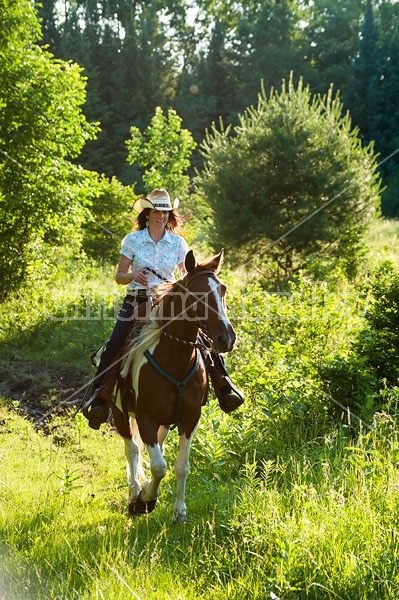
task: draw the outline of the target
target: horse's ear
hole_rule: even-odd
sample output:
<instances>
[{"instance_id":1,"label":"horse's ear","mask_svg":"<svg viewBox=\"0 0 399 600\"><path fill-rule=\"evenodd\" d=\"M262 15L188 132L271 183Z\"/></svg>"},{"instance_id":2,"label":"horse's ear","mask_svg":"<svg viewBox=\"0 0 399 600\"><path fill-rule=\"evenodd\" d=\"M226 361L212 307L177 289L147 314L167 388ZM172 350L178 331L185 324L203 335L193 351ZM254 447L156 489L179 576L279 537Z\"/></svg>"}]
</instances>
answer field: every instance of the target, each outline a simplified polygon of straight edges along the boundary
<instances>
[{"instance_id":1,"label":"horse's ear","mask_svg":"<svg viewBox=\"0 0 399 600\"><path fill-rule=\"evenodd\" d=\"M224 249L222 248L218 255L217 255L213 258L212 263L214 263L215 267L215 272L218 273L223 263L224 257Z\"/></svg>"},{"instance_id":2,"label":"horse's ear","mask_svg":"<svg viewBox=\"0 0 399 600\"><path fill-rule=\"evenodd\" d=\"M197 262L193 252L193 250L188 250L190 251L186 254L185 261L185 267L187 272L190 273L194 270L197 265Z\"/></svg>"}]
</instances>

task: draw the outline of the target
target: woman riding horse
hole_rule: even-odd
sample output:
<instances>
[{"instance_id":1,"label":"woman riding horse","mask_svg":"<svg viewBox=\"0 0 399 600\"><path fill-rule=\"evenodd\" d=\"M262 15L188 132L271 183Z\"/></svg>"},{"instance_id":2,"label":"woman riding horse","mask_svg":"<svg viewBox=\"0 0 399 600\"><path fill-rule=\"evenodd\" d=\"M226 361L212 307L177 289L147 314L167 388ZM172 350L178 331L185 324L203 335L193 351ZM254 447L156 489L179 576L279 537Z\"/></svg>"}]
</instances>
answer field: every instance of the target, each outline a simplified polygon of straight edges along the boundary
<instances>
[{"instance_id":1,"label":"woman riding horse","mask_svg":"<svg viewBox=\"0 0 399 600\"><path fill-rule=\"evenodd\" d=\"M156 189L150 193L148 197L141 197L135 202L134 207L138 214L136 231L126 235L121 244L121 253L115 279L118 284L127 285L127 292L112 333L102 354L93 383L94 392L83 408L83 413L88 420L90 428L97 429L108 420L113 390L123 358L123 348L135 322L146 320L151 306L151 291L166 281L175 282L174 273L177 269L182 278L185 273L184 260L188 250L187 242L177 233L181 219L177 211L179 202L177 198L172 205L168 192L163 189ZM211 349L208 364L208 372L220 406L224 412L230 413L243 403L243 395L232 383L226 371L222 357Z\"/></svg>"},{"instance_id":2,"label":"woman riding horse","mask_svg":"<svg viewBox=\"0 0 399 600\"><path fill-rule=\"evenodd\" d=\"M237 336L227 314L225 300L227 289L218 276L223 257L223 251L204 263L198 264L191 249L185 257L186 276L173 284L162 287L149 319L129 343L122 371L123 382L117 389L114 402L111 406L115 427L124 440L128 480L128 509L130 514L137 515L151 512L156 506L161 482L167 471L167 464L162 447L170 430L176 427L178 434L178 450L174 464L177 487L173 513L173 522L186 522L188 518L185 497L186 484L190 468L190 449L207 395L207 370L203 352L212 347L217 352L232 352ZM149 455L150 479L142 460L143 443ZM203 346L204 331L209 345Z\"/></svg>"}]
</instances>

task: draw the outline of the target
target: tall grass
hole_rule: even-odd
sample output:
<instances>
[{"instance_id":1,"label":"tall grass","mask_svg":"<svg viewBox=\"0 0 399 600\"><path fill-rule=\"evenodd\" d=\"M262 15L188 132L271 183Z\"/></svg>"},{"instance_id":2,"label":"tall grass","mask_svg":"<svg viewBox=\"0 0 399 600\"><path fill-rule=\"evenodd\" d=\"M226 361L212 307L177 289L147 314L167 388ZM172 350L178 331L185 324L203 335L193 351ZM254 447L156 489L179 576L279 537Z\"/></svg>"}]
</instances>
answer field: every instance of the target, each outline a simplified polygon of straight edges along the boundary
<instances>
[{"instance_id":1,"label":"tall grass","mask_svg":"<svg viewBox=\"0 0 399 600\"><path fill-rule=\"evenodd\" d=\"M109 430L103 436L83 426L80 419L53 422L52 427L65 429L64 443L55 444L53 436L41 433L3 402L0 411L1 426L0 449L1 456L0 521L1 538L0 597L16 599L93 598L139 598L143 600L159 598L236 598L323 598L368 599L397 598L399 591L398 559L399 503L399 481L398 476L399 440L393 422L383 415L376 416L372 431L363 432L354 441L343 427L294 453L289 452L261 464L249 457L235 477L228 478L228 466L215 467L197 455L193 460L188 497L191 519L187 525L172 525L174 481L171 471L161 491L160 504L153 514L139 518L128 517L125 503L126 489L121 440ZM167 460L173 462L173 437L168 447ZM203 421L199 437L206 436L207 424Z\"/></svg>"}]
</instances>

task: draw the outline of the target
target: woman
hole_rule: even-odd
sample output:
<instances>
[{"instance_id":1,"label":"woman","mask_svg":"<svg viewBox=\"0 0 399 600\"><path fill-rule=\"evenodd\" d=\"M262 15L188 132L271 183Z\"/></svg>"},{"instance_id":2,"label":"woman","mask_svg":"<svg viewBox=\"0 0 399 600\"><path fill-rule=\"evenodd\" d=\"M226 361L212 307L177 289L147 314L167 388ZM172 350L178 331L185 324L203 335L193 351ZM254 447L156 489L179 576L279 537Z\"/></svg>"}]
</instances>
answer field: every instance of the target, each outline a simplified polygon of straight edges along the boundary
<instances>
[{"instance_id":1,"label":"woman","mask_svg":"<svg viewBox=\"0 0 399 600\"><path fill-rule=\"evenodd\" d=\"M175 282L174 274L177 269L181 277L185 275L184 261L188 248L186 241L175 233L181 220L177 210L179 202L176 198L172 207L169 193L163 189L158 189L151 192L147 198L140 198L135 202L134 207L138 214L136 231L127 235L122 241L120 258L115 279L118 284L127 285L127 294L125 298L112 333L102 354L93 385L95 391L83 408L83 413L89 421L89 426L96 430L108 419L110 404L112 400L112 392L120 365L122 350L134 322L145 317L150 301L151 291L165 281ZM210 377L221 407L226 412L230 412L243 403L243 396L232 384L224 367L224 362L219 355L212 353L213 364L208 367Z\"/></svg>"}]
</instances>

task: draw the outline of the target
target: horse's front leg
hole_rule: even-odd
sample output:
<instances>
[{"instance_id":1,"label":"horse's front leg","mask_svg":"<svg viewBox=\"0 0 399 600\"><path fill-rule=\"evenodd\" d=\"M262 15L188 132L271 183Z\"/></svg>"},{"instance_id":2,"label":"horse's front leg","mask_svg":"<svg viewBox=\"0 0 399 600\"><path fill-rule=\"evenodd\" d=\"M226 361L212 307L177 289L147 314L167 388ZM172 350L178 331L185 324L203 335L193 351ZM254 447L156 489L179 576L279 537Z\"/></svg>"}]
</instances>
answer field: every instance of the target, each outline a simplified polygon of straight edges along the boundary
<instances>
[{"instance_id":1,"label":"horse's front leg","mask_svg":"<svg viewBox=\"0 0 399 600\"><path fill-rule=\"evenodd\" d=\"M151 512L155 507L158 496L158 491L160 483L166 474L167 466L166 462L162 454L162 450L158 442L153 445L145 444L149 455L150 461L151 480L143 483L140 494L137 500L146 508L141 512Z\"/></svg>"},{"instance_id":2,"label":"horse's front leg","mask_svg":"<svg viewBox=\"0 0 399 600\"><path fill-rule=\"evenodd\" d=\"M140 492L140 483L138 477L138 473L141 469L141 456L139 447L133 438L124 438L125 450L125 454L127 462L128 495L128 511L135 514L135 508L136 500Z\"/></svg>"},{"instance_id":3,"label":"horse's front leg","mask_svg":"<svg viewBox=\"0 0 399 600\"><path fill-rule=\"evenodd\" d=\"M196 426L188 439L184 434L179 437L179 446L178 455L175 462L175 472L177 483L177 490L176 499L174 507L173 523L182 522L187 522L187 510L185 500L186 483L190 468L189 459L192 440L195 432Z\"/></svg>"}]
</instances>

